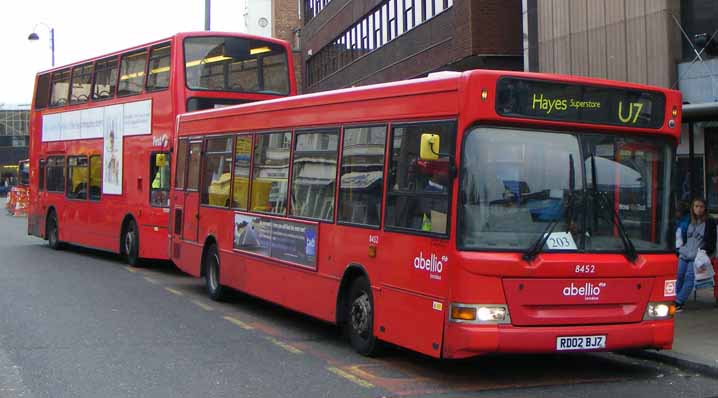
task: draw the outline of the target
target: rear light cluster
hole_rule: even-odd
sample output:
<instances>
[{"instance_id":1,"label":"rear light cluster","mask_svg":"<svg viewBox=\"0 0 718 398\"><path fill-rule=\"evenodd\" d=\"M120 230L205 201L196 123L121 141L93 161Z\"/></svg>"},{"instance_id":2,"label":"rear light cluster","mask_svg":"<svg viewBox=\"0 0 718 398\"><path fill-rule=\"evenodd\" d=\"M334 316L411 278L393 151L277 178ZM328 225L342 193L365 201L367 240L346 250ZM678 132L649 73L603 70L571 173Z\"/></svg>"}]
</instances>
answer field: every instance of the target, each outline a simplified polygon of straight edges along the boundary
<instances>
[{"instance_id":1,"label":"rear light cluster","mask_svg":"<svg viewBox=\"0 0 718 398\"><path fill-rule=\"evenodd\" d=\"M505 324L510 323L510 318L508 309L506 305L488 304L465 304L453 303L451 306L451 315L450 319L452 322L463 323L486 324Z\"/></svg>"}]
</instances>

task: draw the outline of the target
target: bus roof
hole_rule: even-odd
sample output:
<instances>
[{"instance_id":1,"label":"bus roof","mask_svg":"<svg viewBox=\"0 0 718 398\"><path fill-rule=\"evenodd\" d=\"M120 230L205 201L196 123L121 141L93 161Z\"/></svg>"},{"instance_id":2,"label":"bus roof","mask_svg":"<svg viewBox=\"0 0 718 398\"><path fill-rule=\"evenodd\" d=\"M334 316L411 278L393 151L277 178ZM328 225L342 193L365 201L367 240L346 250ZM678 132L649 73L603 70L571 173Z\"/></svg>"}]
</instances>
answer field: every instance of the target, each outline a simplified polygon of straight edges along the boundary
<instances>
[{"instance_id":1,"label":"bus roof","mask_svg":"<svg viewBox=\"0 0 718 398\"><path fill-rule=\"evenodd\" d=\"M195 37L202 36L207 37L230 36L239 37L279 44L286 46L286 42L278 39L259 36L238 32L195 31L193 32L179 32L171 36L136 45L135 46L104 54L70 63L54 67L50 69L39 71L37 75L45 74L54 71L85 64L92 61L99 60L138 50L173 40L180 41L187 37Z\"/></svg>"},{"instance_id":2,"label":"bus roof","mask_svg":"<svg viewBox=\"0 0 718 398\"><path fill-rule=\"evenodd\" d=\"M669 129L664 122L660 128L645 128L618 126L600 123L590 123L592 127L611 130L670 134L677 138L680 134L680 121L681 96L679 91L640 84L568 75L492 70L472 70L464 72L443 72L432 74L423 78L341 89L270 100L184 114L179 116L178 130L181 135L188 135L200 133L187 125L209 119L240 116L266 112L274 112L319 106L346 104L354 102L399 97L408 97L441 92L458 94L464 85L485 89L494 95L498 78L506 77L547 82L654 93L665 96L665 121L674 120ZM544 120L516 117L509 118L498 115L494 109L495 98L490 98L489 107L483 105L481 112L481 118L504 122L532 123L537 125L570 127L581 126L585 127L587 123L576 123L568 121ZM347 122L358 122L355 109ZM459 110L458 97L454 106L456 114Z\"/></svg>"}]
</instances>

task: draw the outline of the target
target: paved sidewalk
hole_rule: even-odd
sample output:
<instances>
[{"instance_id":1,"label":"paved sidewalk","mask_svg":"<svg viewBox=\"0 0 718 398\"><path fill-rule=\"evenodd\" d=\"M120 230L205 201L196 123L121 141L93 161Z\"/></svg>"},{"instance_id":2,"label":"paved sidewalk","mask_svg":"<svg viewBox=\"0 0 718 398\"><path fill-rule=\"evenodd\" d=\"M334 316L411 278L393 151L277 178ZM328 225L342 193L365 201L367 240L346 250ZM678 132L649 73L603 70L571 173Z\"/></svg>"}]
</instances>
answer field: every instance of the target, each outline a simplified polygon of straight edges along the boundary
<instances>
[{"instance_id":1,"label":"paved sidewalk","mask_svg":"<svg viewBox=\"0 0 718 398\"><path fill-rule=\"evenodd\" d=\"M718 308L713 297L713 289L700 289L695 300L692 295L686 305L684 311L675 315L675 332L673 350L655 351L646 350L634 353L637 355L668 363L718 377Z\"/></svg>"}]
</instances>

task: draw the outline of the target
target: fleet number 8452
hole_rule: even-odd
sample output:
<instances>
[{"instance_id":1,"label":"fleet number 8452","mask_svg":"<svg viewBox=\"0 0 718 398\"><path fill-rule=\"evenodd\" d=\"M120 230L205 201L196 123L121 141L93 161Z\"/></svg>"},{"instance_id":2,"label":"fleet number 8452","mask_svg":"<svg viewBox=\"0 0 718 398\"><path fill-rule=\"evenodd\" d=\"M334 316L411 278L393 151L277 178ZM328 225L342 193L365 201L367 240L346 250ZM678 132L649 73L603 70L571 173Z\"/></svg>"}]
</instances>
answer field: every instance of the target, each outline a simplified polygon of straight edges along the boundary
<instances>
[{"instance_id":1,"label":"fleet number 8452","mask_svg":"<svg viewBox=\"0 0 718 398\"><path fill-rule=\"evenodd\" d=\"M575 273L590 274L596 273L595 272L595 265L589 264L580 264L575 266Z\"/></svg>"}]
</instances>

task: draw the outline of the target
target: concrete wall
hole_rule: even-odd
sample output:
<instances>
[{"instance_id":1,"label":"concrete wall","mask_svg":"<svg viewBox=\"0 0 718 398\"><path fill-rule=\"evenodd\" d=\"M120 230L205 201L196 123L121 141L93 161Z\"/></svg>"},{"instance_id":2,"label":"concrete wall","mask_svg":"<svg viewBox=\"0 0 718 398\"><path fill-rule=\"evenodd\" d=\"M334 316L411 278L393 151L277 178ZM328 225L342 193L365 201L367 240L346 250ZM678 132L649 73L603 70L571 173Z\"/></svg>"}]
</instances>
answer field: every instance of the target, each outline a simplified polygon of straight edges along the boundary
<instances>
[{"instance_id":1,"label":"concrete wall","mask_svg":"<svg viewBox=\"0 0 718 398\"><path fill-rule=\"evenodd\" d=\"M674 86L677 78L675 65L681 58L681 39L679 27L673 20L673 14L680 21L680 0L539 0L537 4L539 71L596 77L669 87Z\"/></svg>"}]
</instances>

